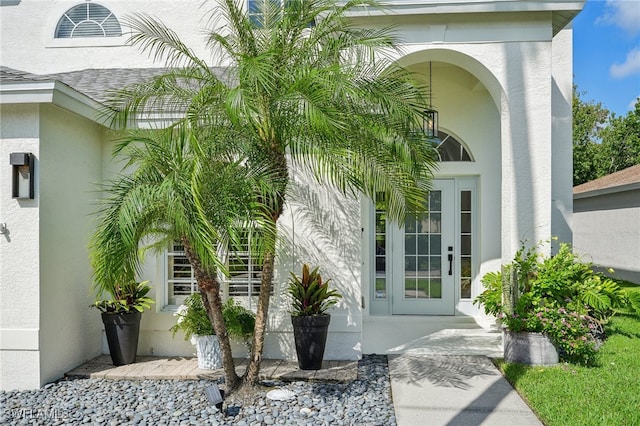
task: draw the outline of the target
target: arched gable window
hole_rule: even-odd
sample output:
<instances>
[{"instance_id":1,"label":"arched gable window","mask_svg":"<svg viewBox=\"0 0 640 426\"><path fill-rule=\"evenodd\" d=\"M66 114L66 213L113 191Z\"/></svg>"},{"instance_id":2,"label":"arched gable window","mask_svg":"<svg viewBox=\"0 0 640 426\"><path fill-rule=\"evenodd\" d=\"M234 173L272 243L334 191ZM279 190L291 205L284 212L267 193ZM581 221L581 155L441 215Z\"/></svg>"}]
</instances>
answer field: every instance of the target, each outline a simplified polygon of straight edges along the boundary
<instances>
[{"instance_id":1,"label":"arched gable window","mask_svg":"<svg viewBox=\"0 0 640 426\"><path fill-rule=\"evenodd\" d=\"M96 3L84 3L75 6L65 12L58 22L55 32L55 38L73 38L106 37L120 37L122 33L121 27L119 22L115 15L108 9Z\"/></svg>"},{"instance_id":2,"label":"arched gable window","mask_svg":"<svg viewBox=\"0 0 640 426\"><path fill-rule=\"evenodd\" d=\"M470 153L464 144L456 139L455 137L440 130L438 133L438 137L440 141L436 146L439 158L439 161L444 162L457 161L470 162L474 161Z\"/></svg>"}]
</instances>

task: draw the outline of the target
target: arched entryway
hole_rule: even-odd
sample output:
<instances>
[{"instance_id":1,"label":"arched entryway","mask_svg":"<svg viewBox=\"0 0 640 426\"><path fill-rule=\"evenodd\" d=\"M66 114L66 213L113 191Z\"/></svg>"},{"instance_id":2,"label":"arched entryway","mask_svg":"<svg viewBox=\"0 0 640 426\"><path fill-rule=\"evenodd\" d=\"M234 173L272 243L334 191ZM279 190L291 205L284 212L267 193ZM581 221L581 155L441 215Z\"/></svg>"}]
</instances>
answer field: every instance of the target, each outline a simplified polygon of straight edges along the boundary
<instances>
[{"instance_id":1,"label":"arched entryway","mask_svg":"<svg viewBox=\"0 0 640 426\"><path fill-rule=\"evenodd\" d=\"M410 214L402 224L386 223L382 207L384 200L377 200L369 206L369 225L371 242L368 252L368 275L369 313L375 315L476 315L477 309L472 302L481 290L480 273L483 262L490 262L500 257L501 177L501 117L494 94L472 71L457 64L464 62L458 52L448 52L438 48L437 55L430 51L415 52L399 62L426 83L431 82L432 107L439 112L440 128L438 151L441 161L433 183L433 190L428 200L429 214L417 217Z\"/></svg>"}]
</instances>

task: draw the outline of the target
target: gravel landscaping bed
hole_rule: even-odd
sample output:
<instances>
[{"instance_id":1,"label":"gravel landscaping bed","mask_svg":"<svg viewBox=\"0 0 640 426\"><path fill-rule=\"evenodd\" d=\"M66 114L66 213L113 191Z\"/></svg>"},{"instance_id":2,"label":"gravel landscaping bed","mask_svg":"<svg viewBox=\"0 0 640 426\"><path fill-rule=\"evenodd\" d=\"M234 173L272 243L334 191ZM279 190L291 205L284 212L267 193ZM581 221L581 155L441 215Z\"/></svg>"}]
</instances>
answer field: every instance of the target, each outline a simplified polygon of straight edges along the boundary
<instances>
[{"instance_id":1,"label":"gravel landscaping bed","mask_svg":"<svg viewBox=\"0 0 640 426\"><path fill-rule=\"evenodd\" d=\"M265 382L252 394L228 398L222 413L208 401L205 390L214 382L204 380L194 381L147 380L141 381L89 379L63 380L33 391L0 391L0 425L68 425L87 424L112 425L200 425L205 424L246 426L279 424L286 425L395 425L396 421L391 398L391 390L386 356L365 355L358 365L358 379L350 383L338 384L315 382ZM294 396L287 401L272 400L266 397L267 392L274 389L293 391Z\"/></svg>"}]
</instances>

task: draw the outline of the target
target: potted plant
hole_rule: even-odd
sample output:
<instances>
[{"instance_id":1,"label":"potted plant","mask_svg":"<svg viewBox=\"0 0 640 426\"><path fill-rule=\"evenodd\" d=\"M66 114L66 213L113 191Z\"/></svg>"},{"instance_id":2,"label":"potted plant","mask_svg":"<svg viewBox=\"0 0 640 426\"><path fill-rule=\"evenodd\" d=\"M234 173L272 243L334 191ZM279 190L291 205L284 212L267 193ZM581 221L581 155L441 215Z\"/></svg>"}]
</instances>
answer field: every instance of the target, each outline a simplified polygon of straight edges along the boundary
<instances>
[{"instance_id":1,"label":"potted plant","mask_svg":"<svg viewBox=\"0 0 640 426\"><path fill-rule=\"evenodd\" d=\"M107 291L111 296L107 299L98 299L92 306L101 311L101 315L113 364L117 366L134 363L136 357L141 317L142 312L155 302L147 295L150 290L147 280L139 283L131 279L115 285Z\"/></svg>"},{"instance_id":2,"label":"potted plant","mask_svg":"<svg viewBox=\"0 0 640 426\"><path fill-rule=\"evenodd\" d=\"M302 268L302 276L297 276L292 271L287 291L292 303L291 316L299 368L303 370L317 370L321 368L326 342L330 317L326 312L330 307L336 304L341 295L335 290L329 290L328 286L329 280L323 282L317 267L311 271L308 265L304 264Z\"/></svg>"},{"instance_id":3,"label":"potted plant","mask_svg":"<svg viewBox=\"0 0 640 426\"><path fill-rule=\"evenodd\" d=\"M196 348L196 353L198 361L198 369L217 369L222 367L222 357L220 345L204 305L202 297L199 293L195 293L185 299L184 304L180 306L174 315L178 318L176 324L170 329L174 336L179 331L185 332L185 340L190 341ZM223 315L229 336L238 338L243 340L245 344L249 345L255 324L255 315L230 298L223 306Z\"/></svg>"},{"instance_id":4,"label":"potted plant","mask_svg":"<svg viewBox=\"0 0 640 426\"><path fill-rule=\"evenodd\" d=\"M561 244L558 252L550 258L539 254L536 246L527 249L524 244L516 254L512 263L502 266L501 271L488 273L481 279L486 289L474 302L482 304L485 312L498 318L504 330L504 361L538 365L555 364L561 359L572 362L588 364L594 360L596 350L604 336L603 325L621 307L637 307L638 302L629 298L611 279L593 271L591 263L583 261L573 253L569 244Z\"/></svg>"}]
</instances>

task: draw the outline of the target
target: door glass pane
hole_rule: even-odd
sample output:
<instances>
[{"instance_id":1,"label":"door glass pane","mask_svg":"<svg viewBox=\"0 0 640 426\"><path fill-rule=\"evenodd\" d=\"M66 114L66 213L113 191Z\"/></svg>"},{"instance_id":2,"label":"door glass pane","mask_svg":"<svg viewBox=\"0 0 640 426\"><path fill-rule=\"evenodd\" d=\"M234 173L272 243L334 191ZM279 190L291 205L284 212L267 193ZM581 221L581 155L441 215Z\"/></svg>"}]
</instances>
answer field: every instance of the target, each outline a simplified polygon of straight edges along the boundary
<instances>
[{"instance_id":1,"label":"door glass pane","mask_svg":"<svg viewBox=\"0 0 640 426\"><path fill-rule=\"evenodd\" d=\"M431 238L427 235L420 235L416 238L418 239L418 243L417 252L424 255L429 254L429 238Z\"/></svg>"},{"instance_id":2,"label":"door glass pane","mask_svg":"<svg viewBox=\"0 0 640 426\"><path fill-rule=\"evenodd\" d=\"M421 233L428 233L429 231L429 216L426 214L422 215L421 215L417 221L415 221L414 227L412 232Z\"/></svg>"},{"instance_id":3,"label":"door glass pane","mask_svg":"<svg viewBox=\"0 0 640 426\"><path fill-rule=\"evenodd\" d=\"M461 255L466 256L470 256L471 254L471 235L461 235L460 239L461 241Z\"/></svg>"},{"instance_id":4,"label":"door glass pane","mask_svg":"<svg viewBox=\"0 0 640 426\"><path fill-rule=\"evenodd\" d=\"M411 276L415 277L416 267L416 257L414 256L405 256L405 276Z\"/></svg>"},{"instance_id":5,"label":"door glass pane","mask_svg":"<svg viewBox=\"0 0 640 426\"><path fill-rule=\"evenodd\" d=\"M429 257L427 256L418 256L417 261L418 259L417 266L417 270L420 277L429 277L429 273L430 269L429 264Z\"/></svg>"},{"instance_id":6,"label":"door glass pane","mask_svg":"<svg viewBox=\"0 0 640 426\"><path fill-rule=\"evenodd\" d=\"M376 285L375 298L378 299L385 299L386 297L386 282L384 278L376 278Z\"/></svg>"},{"instance_id":7,"label":"door glass pane","mask_svg":"<svg viewBox=\"0 0 640 426\"><path fill-rule=\"evenodd\" d=\"M462 256L461 261L461 276L464 277L470 277L471 273L471 258L469 257Z\"/></svg>"},{"instance_id":8,"label":"door glass pane","mask_svg":"<svg viewBox=\"0 0 640 426\"><path fill-rule=\"evenodd\" d=\"M461 232L464 233L470 233L471 231L471 215L470 211L469 213L464 212L462 213L461 214Z\"/></svg>"},{"instance_id":9,"label":"door glass pane","mask_svg":"<svg viewBox=\"0 0 640 426\"><path fill-rule=\"evenodd\" d=\"M471 279L467 278L462 278L461 281L461 298L471 298Z\"/></svg>"},{"instance_id":10,"label":"door glass pane","mask_svg":"<svg viewBox=\"0 0 640 426\"><path fill-rule=\"evenodd\" d=\"M405 254L407 255L411 255L416 254L416 238L418 238L414 235L407 235L405 238Z\"/></svg>"},{"instance_id":11,"label":"door glass pane","mask_svg":"<svg viewBox=\"0 0 640 426\"><path fill-rule=\"evenodd\" d=\"M415 215L408 215L405 220L405 232L413 233L416 232L416 219Z\"/></svg>"},{"instance_id":12,"label":"door glass pane","mask_svg":"<svg viewBox=\"0 0 640 426\"><path fill-rule=\"evenodd\" d=\"M376 214L376 233L383 234L385 233L386 229L386 217L384 213L380 212L379 212L377 213Z\"/></svg>"},{"instance_id":13,"label":"door glass pane","mask_svg":"<svg viewBox=\"0 0 640 426\"><path fill-rule=\"evenodd\" d=\"M463 299L470 299L472 296L471 286L473 277L472 265L473 265L473 226L472 195L471 191L460 191L460 203L461 207L460 218L461 226L459 238L460 244L460 274L459 283L460 297Z\"/></svg>"},{"instance_id":14,"label":"door glass pane","mask_svg":"<svg viewBox=\"0 0 640 426\"><path fill-rule=\"evenodd\" d=\"M441 244L442 246L441 239L441 235L431 235L429 236L430 240L430 254L433 255L440 255L441 253Z\"/></svg>"},{"instance_id":15,"label":"door glass pane","mask_svg":"<svg viewBox=\"0 0 640 426\"><path fill-rule=\"evenodd\" d=\"M461 191L461 211L466 212L470 212L471 210L471 191Z\"/></svg>"},{"instance_id":16,"label":"door glass pane","mask_svg":"<svg viewBox=\"0 0 640 426\"><path fill-rule=\"evenodd\" d=\"M374 299L387 299L387 281L386 276L387 254L386 223L386 199L383 193L377 193L375 201L376 208L375 219L375 280Z\"/></svg>"},{"instance_id":17,"label":"door glass pane","mask_svg":"<svg viewBox=\"0 0 640 426\"><path fill-rule=\"evenodd\" d=\"M431 256L430 267L431 276L434 277L441 277L442 275L441 261L441 257L439 256Z\"/></svg>"},{"instance_id":18,"label":"door glass pane","mask_svg":"<svg viewBox=\"0 0 640 426\"><path fill-rule=\"evenodd\" d=\"M411 275L413 276L409 276L405 277L405 290L404 294L406 299L413 299L417 298L417 294L415 274Z\"/></svg>"},{"instance_id":19,"label":"door glass pane","mask_svg":"<svg viewBox=\"0 0 640 426\"><path fill-rule=\"evenodd\" d=\"M429 231L432 233L441 233L441 214L439 213L431 213L429 217L429 225L430 223Z\"/></svg>"},{"instance_id":20,"label":"door glass pane","mask_svg":"<svg viewBox=\"0 0 640 426\"><path fill-rule=\"evenodd\" d=\"M430 288L430 298L433 299L438 299L442 298L442 284L440 279L439 278L437 279L431 279Z\"/></svg>"},{"instance_id":21,"label":"door glass pane","mask_svg":"<svg viewBox=\"0 0 640 426\"><path fill-rule=\"evenodd\" d=\"M429 289L430 281L428 278L424 277L419 277L417 281L417 285L416 298L423 299L429 298Z\"/></svg>"},{"instance_id":22,"label":"door glass pane","mask_svg":"<svg viewBox=\"0 0 640 426\"><path fill-rule=\"evenodd\" d=\"M432 191L430 192L429 201L429 211L432 212L436 212L434 211L440 212L441 210L441 191Z\"/></svg>"}]
</instances>

